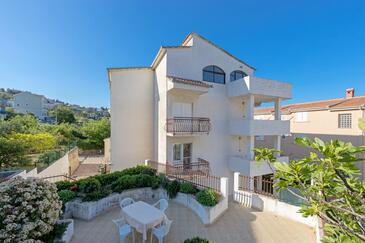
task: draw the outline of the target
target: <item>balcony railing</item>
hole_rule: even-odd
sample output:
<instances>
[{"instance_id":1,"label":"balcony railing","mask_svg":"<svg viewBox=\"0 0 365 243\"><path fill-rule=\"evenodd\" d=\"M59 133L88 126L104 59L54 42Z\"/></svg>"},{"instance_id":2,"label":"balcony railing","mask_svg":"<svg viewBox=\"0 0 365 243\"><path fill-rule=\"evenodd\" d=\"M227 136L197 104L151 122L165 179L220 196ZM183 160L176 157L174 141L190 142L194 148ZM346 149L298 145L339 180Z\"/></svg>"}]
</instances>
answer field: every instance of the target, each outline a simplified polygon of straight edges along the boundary
<instances>
[{"instance_id":1,"label":"balcony railing","mask_svg":"<svg viewBox=\"0 0 365 243\"><path fill-rule=\"evenodd\" d=\"M198 161L193 163L183 164L159 163L155 161L147 160L146 159L145 164L157 170L157 172L165 174L168 178L180 181L181 182L189 182L201 189L208 188L217 192L220 192L220 177L211 175L210 170L209 162L203 159L198 158Z\"/></svg>"},{"instance_id":2,"label":"balcony railing","mask_svg":"<svg viewBox=\"0 0 365 243\"><path fill-rule=\"evenodd\" d=\"M166 129L167 133L171 133L175 135L194 134L209 134L211 125L210 123L210 119L208 118L196 117L176 117L168 119L167 120L166 125Z\"/></svg>"}]
</instances>

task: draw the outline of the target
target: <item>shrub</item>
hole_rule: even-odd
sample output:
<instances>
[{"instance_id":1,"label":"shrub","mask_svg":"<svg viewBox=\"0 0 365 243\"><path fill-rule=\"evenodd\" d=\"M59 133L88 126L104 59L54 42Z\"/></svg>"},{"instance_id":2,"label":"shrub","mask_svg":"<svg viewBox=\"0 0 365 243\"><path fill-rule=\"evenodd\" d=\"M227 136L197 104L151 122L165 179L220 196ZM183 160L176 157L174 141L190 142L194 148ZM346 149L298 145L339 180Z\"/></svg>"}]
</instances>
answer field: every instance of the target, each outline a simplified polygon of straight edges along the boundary
<instances>
[{"instance_id":1,"label":"shrub","mask_svg":"<svg viewBox=\"0 0 365 243\"><path fill-rule=\"evenodd\" d=\"M78 181L80 193L81 192L86 194L91 193L96 193L100 192L101 188L101 183L96 179L92 177L91 177Z\"/></svg>"},{"instance_id":2,"label":"shrub","mask_svg":"<svg viewBox=\"0 0 365 243\"><path fill-rule=\"evenodd\" d=\"M158 177L145 174L142 174L138 175L125 175L121 177L116 181L112 184L111 188L113 192L121 192L128 189L135 188L147 187L158 188L160 184L160 181Z\"/></svg>"},{"instance_id":3,"label":"shrub","mask_svg":"<svg viewBox=\"0 0 365 243\"><path fill-rule=\"evenodd\" d=\"M196 186L189 182L184 182L180 184L180 192L190 194L194 194L194 195L198 192L198 188L197 190Z\"/></svg>"},{"instance_id":4,"label":"shrub","mask_svg":"<svg viewBox=\"0 0 365 243\"><path fill-rule=\"evenodd\" d=\"M123 191L124 190L131 188L135 185L136 177L134 176L128 175L127 175L120 177L118 180L113 183L112 184L111 188L113 192L119 192L119 193Z\"/></svg>"},{"instance_id":5,"label":"shrub","mask_svg":"<svg viewBox=\"0 0 365 243\"><path fill-rule=\"evenodd\" d=\"M75 184L74 182L66 181L60 181L55 183L58 191L64 190L68 190L72 188L71 187Z\"/></svg>"},{"instance_id":6,"label":"shrub","mask_svg":"<svg viewBox=\"0 0 365 243\"><path fill-rule=\"evenodd\" d=\"M58 190L58 194L63 206L68 202L75 198L76 194L76 193L70 190L66 190L68 189L59 191Z\"/></svg>"},{"instance_id":7,"label":"shrub","mask_svg":"<svg viewBox=\"0 0 365 243\"><path fill-rule=\"evenodd\" d=\"M144 174L152 176L155 176L156 174L156 170L148 166L142 165L137 165L137 166L130 168L125 169L122 171L123 175L133 175Z\"/></svg>"},{"instance_id":8,"label":"shrub","mask_svg":"<svg viewBox=\"0 0 365 243\"><path fill-rule=\"evenodd\" d=\"M59 217L61 210L61 203L58 196L56 186L49 182L35 178L24 179L20 178L15 178L4 183L0 188L0 242L32 242L36 241L51 231Z\"/></svg>"},{"instance_id":9,"label":"shrub","mask_svg":"<svg viewBox=\"0 0 365 243\"><path fill-rule=\"evenodd\" d=\"M154 176L152 182L151 187L152 189L156 189L160 187L161 183L160 177Z\"/></svg>"},{"instance_id":10,"label":"shrub","mask_svg":"<svg viewBox=\"0 0 365 243\"><path fill-rule=\"evenodd\" d=\"M211 190L205 189L196 194L196 198L199 203L205 206L214 206L219 202L220 196L219 194Z\"/></svg>"},{"instance_id":11,"label":"shrub","mask_svg":"<svg viewBox=\"0 0 365 243\"><path fill-rule=\"evenodd\" d=\"M175 198L180 189L180 183L176 180L173 181L168 184L166 191L167 189L167 193L170 199Z\"/></svg>"},{"instance_id":12,"label":"shrub","mask_svg":"<svg viewBox=\"0 0 365 243\"><path fill-rule=\"evenodd\" d=\"M198 237L194 237L190 239L187 239L183 242L186 243L214 243L213 241L209 241L209 240Z\"/></svg>"},{"instance_id":13,"label":"shrub","mask_svg":"<svg viewBox=\"0 0 365 243\"><path fill-rule=\"evenodd\" d=\"M64 233L67 229L68 225L68 223L63 223L59 224L55 224L53 230L51 231L47 234L42 236L40 240L43 242L51 243L55 242L56 239L60 239Z\"/></svg>"},{"instance_id":14,"label":"shrub","mask_svg":"<svg viewBox=\"0 0 365 243\"><path fill-rule=\"evenodd\" d=\"M117 180L122 176L123 176L123 172L122 171L119 171L111 173L107 174L104 174L96 176L95 177L96 179L100 181L101 185L104 186L110 185Z\"/></svg>"},{"instance_id":15,"label":"shrub","mask_svg":"<svg viewBox=\"0 0 365 243\"><path fill-rule=\"evenodd\" d=\"M168 178L167 178L165 174L160 173L159 175L160 183L162 187L163 188L167 190L168 185L170 182Z\"/></svg>"}]
</instances>

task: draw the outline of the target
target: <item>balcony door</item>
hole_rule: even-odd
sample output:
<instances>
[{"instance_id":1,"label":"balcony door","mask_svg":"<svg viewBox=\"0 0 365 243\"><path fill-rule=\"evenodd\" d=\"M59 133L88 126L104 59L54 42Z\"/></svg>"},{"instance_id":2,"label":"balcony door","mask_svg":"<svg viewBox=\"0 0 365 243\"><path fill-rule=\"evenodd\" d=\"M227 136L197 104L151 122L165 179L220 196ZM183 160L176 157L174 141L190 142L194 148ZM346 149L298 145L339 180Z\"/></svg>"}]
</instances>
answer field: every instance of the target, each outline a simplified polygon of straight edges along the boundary
<instances>
[{"instance_id":1,"label":"balcony door","mask_svg":"<svg viewBox=\"0 0 365 243\"><path fill-rule=\"evenodd\" d=\"M172 108L172 116L175 117L192 117L192 103L188 103L174 102Z\"/></svg>"},{"instance_id":2,"label":"balcony door","mask_svg":"<svg viewBox=\"0 0 365 243\"><path fill-rule=\"evenodd\" d=\"M192 143L186 143L184 144L174 144L173 147L173 163L176 164L183 164L184 171L185 169L189 169L191 168L192 156Z\"/></svg>"}]
</instances>

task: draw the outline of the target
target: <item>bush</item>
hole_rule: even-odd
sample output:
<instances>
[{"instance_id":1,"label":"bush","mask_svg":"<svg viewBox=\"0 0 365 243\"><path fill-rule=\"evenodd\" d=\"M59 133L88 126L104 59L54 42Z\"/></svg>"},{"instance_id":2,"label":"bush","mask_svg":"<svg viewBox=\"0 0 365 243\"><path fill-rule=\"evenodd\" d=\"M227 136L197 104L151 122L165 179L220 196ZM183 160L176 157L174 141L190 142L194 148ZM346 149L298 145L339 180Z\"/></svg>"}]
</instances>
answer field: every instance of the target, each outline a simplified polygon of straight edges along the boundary
<instances>
[{"instance_id":1,"label":"bush","mask_svg":"<svg viewBox=\"0 0 365 243\"><path fill-rule=\"evenodd\" d=\"M196 198L199 203L205 206L214 206L219 202L220 196L219 194L211 190L205 189L196 194Z\"/></svg>"},{"instance_id":2,"label":"bush","mask_svg":"<svg viewBox=\"0 0 365 243\"><path fill-rule=\"evenodd\" d=\"M209 240L198 237L194 237L190 239L187 239L183 242L186 243L214 243L213 241L209 241Z\"/></svg>"},{"instance_id":3,"label":"bush","mask_svg":"<svg viewBox=\"0 0 365 243\"><path fill-rule=\"evenodd\" d=\"M156 174L156 170L148 166L142 165L137 165L137 166L130 168L128 168L122 171L121 173L124 175L133 175L144 174L152 176L155 176Z\"/></svg>"},{"instance_id":4,"label":"bush","mask_svg":"<svg viewBox=\"0 0 365 243\"><path fill-rule=\"evenodd\" d=\"M62 223L60 224L55 224L53 230L48 233L48 234L42 236L40 240L43 242L52 243L57 239L60 239L64 233L67 229L68 225L68 223Z\"/></svg>"},{"instance_id":5,"label":"bush","mask_svg":"<svg viewBox=\"0 0 365 243\"><path fill-rule=\"evenodd\" d=\"M43 236L49 233L53 228L60 215L61 209L61 203L58 196L56 186L53 184L44 180L35 178L24 179L20 178L14 178L4 183L0 188L0 242L33 242L38 240Z\"/></svg>"},{"instance_id":6,"label":"bush","mask_svg":"<svg viewBox=\"0 0 365 243\"><path fill-rule=\"evenodd\" d=\"M198 191L198 188L197 190L196 186L189 182L184 182L180 184L180 192L184 193L191 194L195 195Z\"/></svg>"},{"instance_id":7,"label":"bush","mask_svg":"<svg viewBox=\"0 0 365 243\"><path fill-rule=\"evenodd\" d=\"M158 188L160 184L160 181L158 177L145 174L142 174L138 175L125 175L121 177L116 181L112 184L111 188L113 192L121 192L128 189L135 188L147 187Z\"/></svg>"},{"instance_id":8,"label":"bush","mask_svg":"<svg viewBox=\"0 0 365 243\"><path fill-rule=\"evenodd\" d=\"M113 183L111 187L113 192L117 192L119 193L123 191L124 190L132 188L135 185L136 181L136 177L131 175L127 175L120 177L118 180Z\"/></svg>"},{"instance_id":9,"label":"bush","mask_svg":"<svg viewBox=\"0 0 365 243\"><path fill-rule=\"evenodd\" d=\"M106 186L110 185L114 182L118 180L122 175L123 177L123 173L122 171L113 172L113 173L98 175L94 177L98 180L99 180L102 186Z\"/></svg>"},{"instance_id":10,"label":"bush","mask_svg":"<svg viewBox=\"0 0 365 243\"><path fill-rule=\"evenodd\" d=\"M180 184L177 180L173 180L175 181L170 182L167 187L167 193L170 199L175 198L180 189Z\"/></svg>"},{"instance_id":11,"label":"bush","mask_svg":"<svg viewBox=\"0 0 365 243\"><path fill-rule=\"evenodd\" d=\"M65 190L70 190L71 187L75 184L74 182L66 181L60 181L55 183L58 191Z\"/></svg>"},{"instance_id":12,"label":"bush","mask_svg":"<svg viewBox=\"0 0 365 243\"><path fill-rule=\"evenodd\" d=\"M159 173L159 177L160 183L163 189L164 188L166 191L168 186L168 185L170 182L168 178L167 179L166 175L161 173L160 175Z\"/></svg>"},{"instance_id":13,"label":"bush","mask_svg":"<svg viewBox=\"0 0 365 243\"><path fill-rule=\"evenodd\" d=\"M101 184L97 179L93 177L88 177L90 178L83 179L78 181L80 193L81 192L86 194L91 193L97 193L101 191Z\"/></svg>"},{"instance_id":14,"label":"bush","mask_svg":"<svg viewBox=\"0 0 365 243\"><path fill-rule=\"evenodd\" d=\"M75 198L76 194L76 193L70 190L65 189L67 190L62 190L58 192L59 197L62 202L63 207L67 202L68 202Z\"/></svg>"}]
</instances>

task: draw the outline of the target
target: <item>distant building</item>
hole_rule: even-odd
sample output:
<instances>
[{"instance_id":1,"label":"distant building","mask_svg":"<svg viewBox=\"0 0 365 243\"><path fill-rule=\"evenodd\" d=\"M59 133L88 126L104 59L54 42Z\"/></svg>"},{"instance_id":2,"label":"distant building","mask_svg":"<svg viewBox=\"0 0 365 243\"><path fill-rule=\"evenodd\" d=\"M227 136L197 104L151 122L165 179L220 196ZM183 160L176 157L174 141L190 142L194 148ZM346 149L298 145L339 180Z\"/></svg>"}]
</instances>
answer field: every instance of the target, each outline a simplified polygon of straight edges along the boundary
<instances>
[{"instance_id":1,"label":"distant building","mask_svg":"<svg viewBox=\"0 0 365 243\"><path fill-rule=\"evenodd\" d=\"M18 113L27 114L31 113L35 115L37 117L42 120L47 116L47 110L45 106L45 102L46 98L42 95L35 94L28 92L20 92L22 93L15 94L13 97L13 107L15 112Z\"/></svg>"},{"instance_id":2,"label":"distant building","mask_svg":"<svg viewBox=\"0 0 365 243\"><path fill-rule=\"evenodd\" d=\"M296 145L294 141L296 137L305 137L313 139L317 137L325 141L336 140L340 140L351 143L356 146L365 146L365 140L364 132L359 128L358 123L359 119L365 119L365 96L355 96L355 90L352 88L346 90L345 97L341 98L301 103L286 105L281 108L282 120L290 120L290 136L286 136L282 141L281 148L284 154L294 159L301 158L308 155L311 150L305 147ZM274 107L269 108L255 109L255 119L270 120L274 120ZM264 137L256 138L258 145L269 147L274 147L274 141L269 137ZM365 180L365 162L358 165L363 173L363 177Z\"/></svg>"}]
</instances>

